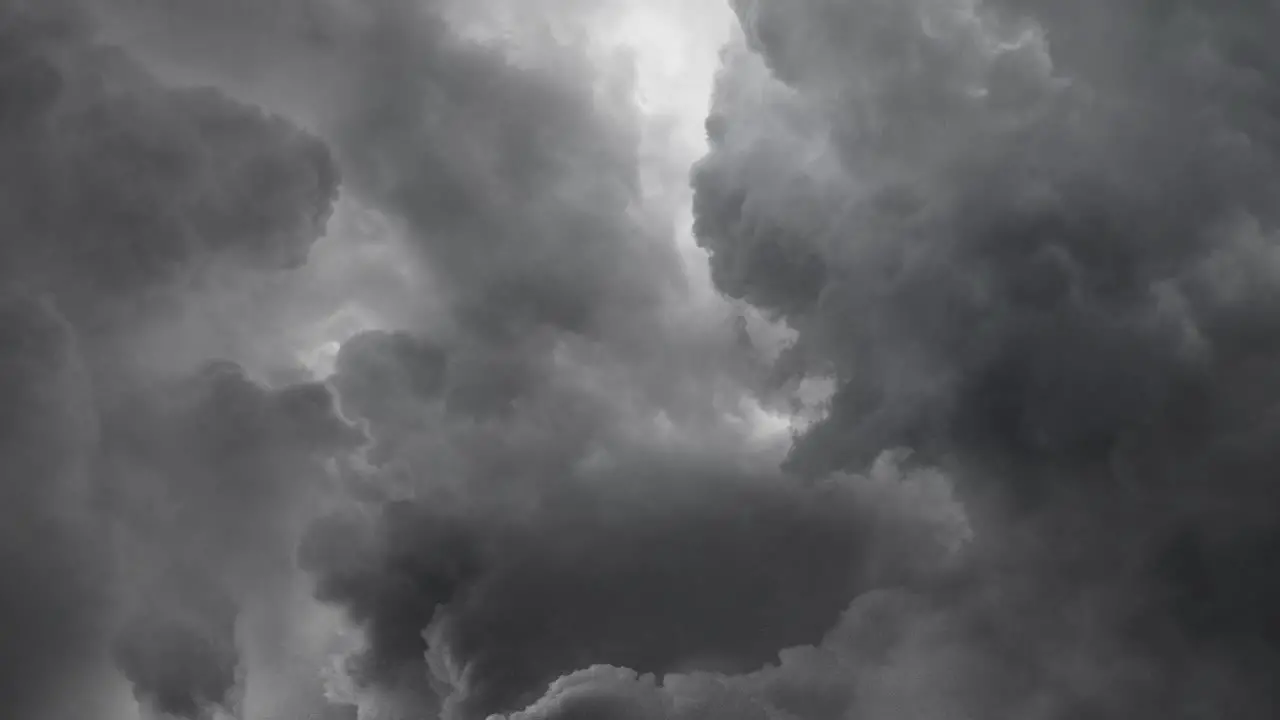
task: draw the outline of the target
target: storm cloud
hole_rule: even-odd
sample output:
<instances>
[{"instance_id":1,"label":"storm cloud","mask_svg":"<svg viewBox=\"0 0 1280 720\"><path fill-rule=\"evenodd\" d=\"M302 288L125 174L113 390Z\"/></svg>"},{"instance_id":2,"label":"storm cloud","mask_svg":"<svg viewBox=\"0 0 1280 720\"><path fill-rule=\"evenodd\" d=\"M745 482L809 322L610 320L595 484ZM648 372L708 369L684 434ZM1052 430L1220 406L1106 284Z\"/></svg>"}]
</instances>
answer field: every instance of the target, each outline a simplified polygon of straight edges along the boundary
<instances>
[{"instance_id":1,"label":"storm cloud","mask_svg":"<svg viewBox=\"0 0 1280 720\"><path fill-rule=\"evenodd\" d=\"M138 363L127 340L217 273L263 274L299 267L324 227L336 192L337 172L325 145L284 120L211 89L173 89L160 83L122 51L96 41L94 25L73 2L0 4L0 92L4 99L0 265L3 440L0 446L6 513L3 663L0 702L14 718L66 718L85 712L113 656L141 699L163 712L192 717L224 702L235 683L237 605L248 593L247 558L277 557L290 567L292 547L284 529L306 478L325 476L304 459L356 447L364 438L336 415L330 391L319 385L270 390L226 367L182 380L152 376Z\"/></svg>"},{"instance_id":2,"label":"storm cloud","mask_svg":"<svg viewBox=\"0 0 1280 720\"><path fill-rule=\"evenodd\" d=\"M148 309L137 304L197 283L210 265L225 262L271 270L299 266L324 226L336 190L336 170L325 146L281 119L235 101L213 89L172 89L162 86L118 49L95 44L83 18L62 2L5 9L6 87L14 93L14 102L6 102L4 227L7 237L3 261L7 281L54 294L78 321L100 323Z\"/></svg>"},{"instance_id":3,"label":"storm cloud","mask_svg":"<svg viewBox=\"0 0 1280 720\"><path fill-rule=\"evenodd\" d=\"M886 446L909 446L959 477L962 496L1004 518L978 526L996 556L1014 556L1015 578L1044 603L1085 604L1101 629L1097 657L1120 656L1152 673L1146 680L1089 690L1092 717L1228 706L1244 716L1266 716L1275 698L1261 681L1278 657L1270 611L1277 585L1258 569L1274 546L1277 523L1269 432L1274 281L1271 265L1275 182L1274 54L1257 31L1276 19L1269 5L1086 3L772 2L735 2L745 41L727 52L708 126L712 149L694 171L699 235L721 289L779 315L798 331L795 366L836 379L828 415L798 439L785 466L806 477L863 466ZM1007 547L1019 541L1040 549L1019 557ZM1083 712L1065 701L1046 716ZM1010 609L1001 621L1012 628L1026 622Z\"/></svg>"},{"instance_id":4,"label":"storm cloud","mask_svg":"<svg viewBox=\"0 0 1280 720\"><path fill-rule=\"evenodd\" d=\"M866 588L916 580L945 566L969 530L954 510L945 479L924 472L904 478L889 459L870 477L843 478L812 489L794 488L774 477L715 476L716 469L650 458L631 467L573 477L540 477L536 500L511 509L496 503L461 508L444 498L386 505L372 524L338 518L318 527L303 551L303 564L318 571L320 597L345 603L354 619L366 627L369 645L352 670L374 685L399 679L406 666L421 666L426 655L437 659L432 670L450 692L446 704L461 717L483 716L530 702L557 676L596 663L615 663L655 673L696 666L746 671L770 659L781 647L820 637L851 598Z\"/></svg>"},{"instance_id":5,"label":"storm cloud","mask_svg":"<svg viewBox=\"0 0 1280 720\"><path fill-rule=\"evenodd\" d=\"M135 683L138 694L164 712L189 718L210 707L226 705L237 686L240 657L235 628L242 609L292 567L292 549L309 515L311 498L322 495L327 474L321 462L359 448L366 438L337 415L331 393L321 384L299 384L272 391L251 381L233 364L216 364L170 388L150 388L134 400L104 411L106 454L104 461L107 501L121 525L128 564L120 573L128 579L129 611L114 648L124 673Z\"/></svg>"},{"instance_id":6,"label":"storm cloud","mask_svg":"<svg viewBox=\"0 0 1280 720\"><path fill-rule=\"evenodd\" d=\"M1270 565L1280 544L1273 466L1276 340L1277 60L1265 31L1280 19L1269 3L995 0L730 0L733 37L720 53L701 159L676 187L662 118L639 100L640 66L599 37L638 3L374 0L2 2L0 10L0 490L6 498L0 562L0 703L23 720L61 720L94 705L103 674L123 681L138 702L119 716L209 718L703 719L1271 717L1280 646ZM834 389L811 419L812 388Z\"/></svg>"},{"instance_id":7,"label":"storm cloud","mask_svg":"<svg viewBox=\"0 0 1280 720\"><path fill-rule=\"evenodd\" d=\"M446 323L432 327L369 331L349 339L337 353L332 383L344 414L363 423L373 440L352 485L362 504L316 524L300 551L300 563L315 575L318 598L344 608L365 639L344 666L356 701L375 714L444 712L463 718L516 709L533 700L559 675L593 663L617 663L659 672L698 668L750 670L786 646L816 641L857 593L881 583L911 582L934 570L965 536L965 523L942 474L887 454L884 467L806 487L775 472L771 448L753 446L737 426L764 367L728 311L692 314L668 228L644 194L639 116L624 72L589 70L585 46L494 46L462 38L429 6L376 2L364 16L312 5L323 39L290 22L239 28L236 13L193 24L186 13L157 11L201 44L213 38L279 32L280 74L315 79L337 103L293 96L332 145L349 193L399 221L413 271L431 279L425 301L445 308ZM188 52L182 62L235 76L235 61L210 49ZM312 78L308 58L339 57L331 77ZM183 51L170 45L156 51L171 58Z\"/></svg>"}]
</instances>

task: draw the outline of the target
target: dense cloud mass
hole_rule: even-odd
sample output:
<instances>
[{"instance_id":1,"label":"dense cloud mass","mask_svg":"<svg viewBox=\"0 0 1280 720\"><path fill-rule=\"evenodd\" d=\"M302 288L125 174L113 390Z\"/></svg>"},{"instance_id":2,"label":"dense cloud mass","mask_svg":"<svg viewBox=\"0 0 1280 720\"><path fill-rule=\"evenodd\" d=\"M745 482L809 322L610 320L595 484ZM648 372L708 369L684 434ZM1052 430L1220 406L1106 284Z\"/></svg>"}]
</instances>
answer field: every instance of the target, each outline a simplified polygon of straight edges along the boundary
<instances>
[{"instance_id":1,"label":"dense cloud mass","mask_svg":"<svg viewBox=\"0 0 1280 720\"><path fill-rule=\"evenodd\" d=\"M138 589L138 597L114 648L123 671L135 684L138 693L165 713L190 718L207 706L224 704L235 687L239 660L234 630L239 608L278 573L288 573L300 523L305 517L308 486L326 475L315 462L358 448L364 436L336 415L331 394L320 384L300 384L273 391L251 382L234 365L216 364L160 394L151 388L140 398L104 412L108 501L125 524L131 566L121 570Z\"/></svg>"},{"instance_id":2,"label":"dense cloud mass","mask_svg":"<svg viewBox=\"0 0 1280 720\"><path fill-rule=\"evenodd\" d=\"M200 280L199 273L223 261L268 269L292 267L304 262L309 247L322 230L336 191L336 170L325 146L287 123L208 88L165 89L119 50L90 43L79 16L55 9L66 3L31 4L39 10L10 11L4 28L6 107L3 184L6 198L1 222L8 237L0 258L7 281L58 294L61 305L90 321L143 310L137 302L176 293Z\"/></svg>"},{"instance_id":3,"label":"dense cloud mass","mask_svg":"<svg viewBox=\"0 0 1280 720\"><path fill-rule=\"evenodd\" d=\"M886 446L907 445L961 477L965 497L992 499L1014 515L1018 537L1042 546L1014 565L1041 602L1087 607L1104 638L1083 652L1119 656L1146 675L1116 672L1111 687L1089 688L1083 710L1058 696L1048 716L1223 712L1264 718L1277 700L1265 680L1278 661L1273 607L1278 586L1262 568L1277 546L1271 422L1275 282L1271 250L1276 190L1275 56L1260 30L1277 20L1271 4L959 2L759 2L735 3L746 41L728 53L708 126L713 149L694 171L699 235L721 289L782 316L798 332L796 365L833 375L838 385L827 417L797 440L786 466L807 477L864 465ZM1012 716L1029 691L974 708L989 716ZM1001 620L1010 627L1024 622L1011 608ZM999 526L977 530L1000 538Z\"/></svg>"},{"instance_id":4,"label":"dense cloud mass","mask_svg":"<svg viewBox=\"0 0 1280 720\"><path fill-rule=\"evenodd\" d=\"M320 384L299 384L272 391L246 378L238 366L217 363L177 382L159 383L101 406L102 448L98 462L99 504L111 524L119 565L115 571L119 617L110 645L111 656L143 704L169 716L196 718L222 706L233 708L243 667L237 629L244 612L275 592L293 567L293 549L326 486L326 460L351 452L365 441L363 434L336 414L332 394Z\"/></svg>"},{"instance_id":5,"label":"dense cloud mass","mask_svg":"<svg viewBox=\"0 0 1280 720\"><path fill-rule=\"evenodd\" d=\"M357 660L357 671L375 684L397 679L406 664L421 664L429 644L453 670L440 680L459 686L450 701L462 717L475 717L530 702L557 676L602 661L653 672L693 666L748 670L772 658L779 648L821 635L848 602L862 590L938 570L968 535L963 519L947 514L950 501L945 480L925 471L903 478L890 458L869 477L841 478L809 491L793 488L772 477L714 477L714 470L651 458L643 465L573 478L542 477L537 505L515 508L458 506L441 497L430 504L397 502L383 509L373 527L336 518L320 528L303 551L304 564L321 571L320 597L344 602L368 631L369 650Z\"/></svg>"},{"instance_id":6,"label":"dense cloud mass","mask_svg":"<svg viewBox=\"0 0 1280 720\"><path fill-rule=\"evenodd\" d=\"M1267 39L1280 14L1271 2L971 0L727 0L735 33L719 55L702 157L674 188L666 122L641 97L641 66L599 36L659 1L499 0L0 0L0 588L0 708L18 720L285 720L754 720L1274 717L1280 654L1277 487L1273 476L1280 287L1273 239L1280 188L1279 59ZM823 384L834 389L811 424L800 410Z\"/></svg>"},{"instance_id":7,"label":"dense cloud mass","mask_svg":"<svg viewBox=\"0 0 1280 720\"><path fill-rule=\"evenodd\" d=\"M70 2L0 3L0 96L2 100L0 242L0 469L5 499L0 702L7 717L40 720L114 712L97 701L104 665L116 664L146 708L191 718L224 703L237 681L236 608L266 584L252 578L289 568L305 486L326 475L312 460L358 446L364 438L337 415L329 390L316 384L269 390L229 366L189 376L157 378L142 371L125 339L218 272L260 273L299 267L324 227L336 191L337 171L325 145L287 122L211 89L172 89L161 84L123 52L95 41L92 22Z\"/></svg>"}]
</instances>

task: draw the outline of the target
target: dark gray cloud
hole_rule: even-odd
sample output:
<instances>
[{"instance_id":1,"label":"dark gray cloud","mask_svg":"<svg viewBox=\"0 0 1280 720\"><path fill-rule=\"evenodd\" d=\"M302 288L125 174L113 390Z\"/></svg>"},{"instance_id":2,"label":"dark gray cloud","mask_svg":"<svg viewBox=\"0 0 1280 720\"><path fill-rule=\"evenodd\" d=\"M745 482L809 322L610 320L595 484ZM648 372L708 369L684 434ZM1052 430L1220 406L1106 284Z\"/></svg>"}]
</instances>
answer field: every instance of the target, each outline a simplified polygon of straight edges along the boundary
<instances>
[{"instance_id":1,"label":"dark gray cloud","mask_svg":"<svg viewBox=\"0 0 1280 720\"><path fill-rule=\"evenodd\" d=\"M1269 4L908 0L736 1L744 41L727 50L707 126L711 150L694 171L696 231L719 291L791 326L797 340L772 370L785 392L801 376L830 375L836 389L825 417L798 437L781 473L747 426L769 368L725 307L696 307L663 221L675 209L648 196L631 77L574 42L525 31L487 42L461 36L449 2L122 2L100 6L149 68L92 45L75 25L14 34L4 70L13 205L4 227L42 242L13 244L12 280L48 293L85 343L100 417L112 515L126 529L125 630L114 647L140 694L162 709L192 715L235 694L244 660L236 625L271 577L292 572L294 544L338 473L344 507L311 529L297 554L321 601L342 609L364 637L338 678L366 715L547 718L1138 717L1271 716L1280 644L1272 609L1280 592L1264 568L1277 549L1273 465L1275 61L1265 34L1276 12ZM362 437L337 415L326 385L265 386L234 364L178 380L100 370L104 343L118 353L135 335L79 327L106 309L140 323L121 303L142 305L214 267L266 270L297 266L326 219L339 166L348 200L386 215L403 252L395 261L416 307L396 317L432 319L357 335L339 350L328 385L373 442L351 458ZM221 93L271 100L326 143ZM224 91L163 89L149 74L216 82ZM570 27L588 11L550 2ZM52 661L39 677L66 677L70 667Z\"/></svg>"},{"instance_id":2,"label":"dark gray cloud","mask_svg":"<svg viewBox=\"0 0 1280 720\"><path fill-rule=\"evenodd\" d=\"M402 214L410 224L434 276L446 285L461 322L487 341L502 342L532 326L547 326L572 332L596 332L618 312L642 313L659 299L654 281L673 272L675 257L628 214L637 198L637 137L631 124L614 122L602 113L625 114L625 107L595 109L597 102L621 104L613 92L598 99L589 77L563 77L558 74L517 69L495 53L457 45L448 39L401 37L370 37L385 47L408 44L403 54L381 53L367 58L374 81L362 87L337 143L352 167L353 181ZM437 69L432 74L412 73L423 64Z\"/></svg>"},{"instance_id":3,"label":"dark gray cloud","mask_svg":"<svg viewBox=\"0 0 1280 720\"><path fill-rule=\"evenodd\" d=\"M342 165L349 191L407 222L425 272L439 284L457 314L474 329L501 336L531 324L579 331L600 326L621 303L636 313L676 277L676 256L637 215L639 125L628 94L632 86L624 72L614 77L587 66L577 47L549 49L532 64L519 65L503 50L463 39L452 32L444 18L449 4L384 0L363 4L298 1L264 7L255 3L127 3L119 7L120 32L194 73L238 78L246 68L271 77L319 84L324 92L284 91L329 140Z\"/></svg>"},{"instance_id":4,"label":"dark gray cloud","mask_svg":"<svg viewBox=\"0 0 1280 720\"><path fill-rule=\"evenodd\" d=\"M353 337L342 345L335 361L335 371L330 381L341 399L344 415L366 421L375 444L367 452L371 462L379 464L394 458L405 444L414 442L420 434L430 431L431 404L440 398L446 385L449 356L444 348L405 332L370 331Z\"/></svg>"},{"instance_id":5,"label":"dark gray cloud","mask_svg":"<svg viewBox=\"0 0 1280 720\"><path fill-rule=\"evenodd\" d=\"M237 616L241 603L292 567L293 541L326 472L322 460L360 445L364 436L338 417L330 391L315 383L268 390L229 364L181 380L153 375L136 361L131 338L218 273L249 276L299 267L325 226L336 192L337 170L325 145L284 120L211 89L174 89L161 84L123 51L97 42L95 28L74 2L0 2L0 234L0 483L6 503L0 570L6 578L0 601L0 702L11 717L57 720L97 709L94 687L113 658L142 699L159 711L191 717L227 700L238 679ZM80 707L68 716L65 698L75 697Z\"/></svg>"},{"instance_id":6,"label":"dark gray cloud","mask_svg":"<svg viewBox=\"0 0 1280 720\"><path fill-rule=\"evenodd\" d=\"M496 502L451 502L446 496L387 504L372 521L341 517L317 526L302 552L303 564L317 573L319 597L345 604L354 620L366 629L369 645L353 662L356 677L373 685L400 682L406 666L425 672L424 657L437 657L434 669L449 692L445 706L459 717L480 717L528 704L557 676L595 663L613 663L658 673L699 666L746 671L772 658L779 648L820 637L852 596L881 583L908 582L946 562L951 544L965 539L964 518L948 519L951 502L942 479L925 474L902 479L888 463L870 478L849 478L799 489L776 477L714 476L722 469L666 459L640 458L633 466L571 478L541 477L536 499L511 507ZM922 492L911 497L898 483Z\"/></svg>"},{"instance_id":7,"label":"dark gray cloud","mask_svg":"<svg viewBox=\"0 0 1280 720\"><path fill-rule=\"evenodd\" d=\"M157 593L120 628L114 641L115 658L123 674L132 683L135 696L143 705L165 715L183 718L197 718L214 708L227 705L236 686L239 656L235 641L235 630L238 608L226 591L197 570L195 580L177 577L179 570L162 579L151 592Z\"/></svg>"},{"instance_id":8,"label":"dark gray cloud","mask_svg":"<svg viewBox=\"0 0 1280 720\"><path fill-rule=\"evenodd\" d=\"M3 530L0 536L0 573L4 574L0 603L0 704L17 717L41 717L49 708L51 695L71 686L88 671L97 641L108 631L102 604L107 601L105 555L99 551L100 529L92 521L87 462L94 450L96 430L85 409L92 404L85 372L71 328L49 303L9 292L0 295L0 473L3 478Z\"/></svg>"},{"instance_id":9,"label":"dark gray cloud","mask_svg":"<svg viewBox=\"0 0 1280 720\"><path fill-rule=\"evenodd\" d=\"M62 3L6 7L4 31L5 88L15 96L6 106L3 183L6 198L0 223L7 237L1 258L5 281L53 293L77 322L133 320L141 313L197 284L212 266L227 263L244 268L282 269L300 265L325 225L336 192L337 172L325 145L282 120L207 88L173 89L163 87L119 49L94 44L88 23Z\"/></svg>"},{"instance_id":10,"label":"dark gray cloud","mask_svg":"<svg viewBox=\"0 0 1280 720\"><path fill-rule=\"evenodd\" d=\"M333 146L349 191L402 220L414 257L452 318L443 331L371 332L351 339L339 352L333 378L345 414L365 421L377 443L366 457L377 466L358 482L376 502L315 526L299 557L315 575L318 597L345 608L368 642L349 662L351 679L384 713L445 711L465 718L512 710L535 698L558 675L594 662L629 664L658 672L694 667L749 669L788 645L815 640L860 589L913 576L938 541L907 532L955 509L947 497L921 511L900 509L893 490L799 487L769 471L754 450L719 438L754 368L732 323L682 326L671 317L684 301L675 254L642 205L636 121L624 91L587 71L571 47L523 66L493 49L455 38L439 20L396 3L375 3L359 21L336 10L323 43L292 22L273 27L290 58L270 67L287 75L311 57L340 58L333 76L316 80L335 101L298 100ZM198 27L176 12L174 21L201 42L239 35L237 16L220 17ZM216 67L228 67L217 50L193 52Z\"/></svg>"},{"instance_id":11,"label":"dark gray cloud","mask_svg":"<svg viewBox=\"0 0 1280 720\"><path fill-rule=\"evenodd\" d=\"M1231 362L1238 339L1260 320L1256 302L1225 298L1214 269L1240 262L1265 231L1270 189L1266 135L1252 136L1257 91L1230 92L1230 81L1251 68L1228 64L1226 46L1243 53L1249 40L1232 13L1187 8L1167 18L1142 15L1133 3L1099 12L1120 37L1074 61L1072 42L1102 42L1086 11L1041 19L985 6L977 13L916 3L890 9L875 3L818 3L811 12L790 12L768 2L740 4L740 11L766 63L747 55L727 66L712 127L715 147L696 173L701 241L712 251L722 288L795 319L805 347L832 358L843 382L829 425L862 426L838 441L845 456L823 457L823 448L799 449L795 462L816 471L865 462L885 445L915 434L926 443L965 433L965 447L992 442L995 454L1066 460L1105 457L1118 437L1162 414L1175 427L1199 411L1196 395L1215 396L1208 364ZM1124 72L1097 56L1135 52L1140 39L1171 58L1145 57ZM777 285L788 274L768 272L775 254L811 268L794 289ZM770 83L765 64L791 85L766 91L763 108L733 88ZM873 33L892 53L872 42L836 43L846 30ZM1201 68L1187 47L1195 38L1207 44ZM1223 98L1205 97L1215 80L1223 80ZM1074 382L1095 391L1087 399L1066 387ZM787 212L803 202L815 203L817 212ZM786 150L799 145L817 149L808 157ZM1228 136L1251 147L1236 153ZM821 427L807 444L823 445ZM920 53L919 65L902 59Z\"/></svg>"},{"instance_id":12,"label":"dark gray cloud","mask_svg":"<svg viewBox=\"0 0 1280 720\"><path fill-rule=\"evenodd\" d=\"M133 28L165 24L185 40L151 46L158 55L253 88L228 42L263 60L263 75L279 73L319 92L288 91L289 99L331 143L348 192L402 222L415 272L430 279L430 300L448 308L446 327L369 333L352 338L339 352L333 378L345 415L365 422L375 442L364 458L373 465L353 480L369 503L314 526L299 558L315 577L318 597L344 608L366 639L347 664L357 700L390 717L437 712L468 718L515 710L538 697L557 676L597 662L659 672L704 668L743 672L769 660L783 647L817 640L856 594L881 583L909 582L929 573L965 531L945 478L925 470L898 469L893 457L869 476L842 476L809 488L777 474L768 457L732 425L760 368L731 313L695 315L671 240L642 194L639 126L628 79L590 70L581 47L540 48L532 56L460 39L430 5L377 1L356 12L342 4L307 4L314 24L289 11L200 9L180 4L146 8Z\"/></svg>"},{"instance_id":13,"label":"dark gray cloud","mask_svg":"<svg viewBox=\"0 0 1280 720\"><path fill-rule=\"evenodd\" d=\"M642 194L641 121L634 106L632 78L626 67L588 55L578 42L541 37L536 27L512 32L516 39L488 43L459 37L447 20L457 10L451 2L288 2L265 8L255 3L142 2L106 3L116 34L145 49L154 64L181 78L213 78L250 96L279 101L325 137L341 165L346 195L395 218L411 251L402 270L422 280L421 314L447 317L434 331L470 358L457 371L487 377L483 384L456 391L455 403L483 414L501 410L545 369L546 359L566 334L605 344L644 376L645 392L673 410L695 394L702 403L715 378L744 372L729 327L707 327L707 317L695 317L669 227L676 208L651 205ZM575 15L591 15L573 3L549 3L570 16L556 20L574 30Z\"/></svg>"},{"instance_id":14,"label":"dark gray cloud","mask_svg":"<svg viewBox=\"0 0 1280 720\"><path fill-rule=\"evenodd\" d=\"M1276 400L1268 367L1275 349L1273 240L1276 181L1275 54L1258 30L1276 20L1270 4L969 2L734 2L747 41L727 54L708 127L712 150L693 172L699 241L709 252L720 289L781 316L797 331L797 366L831 373L838 383L827 417L798 439L786 466L807 477L862 467L886 447L909 446L951 471L975 505L1003 507L977 529L991 556L1015 568L1000 580L1039 602L1082 606L1098 623L1079 652L1134 663L1147 679L1051 692L1045 717L1111 717L1136 712L1192 713L1198 704L1251 717L1267 717L1276 698L1263 679L1280 661L1271 610L1277 585L1252 569L1277 546L1270 415ZM1034 604L956 612L969 623L999 622L1020 630L1012 648L1045 665L1055 652L1039 644L1069 624L1034 610ZM986 713L1001 717L1036 693L1022 687ZM992 657L990 640L975 640L983 659Z\"/></svg>"},{"instance_id":15,"label":"dark gray cloud","mask_svg":"<svg viewBox=\"0 0 1280 720\"><path fill-rule=\"evenodd\" d=\"M703 672L645 675L617 667L597 666L568 675L552 685L545 696L525 710L508 716L522 720L587 717L662 718L734 718L835 720L848 717L896 717L943 718L957 715L1001 717L1096 717L1107 711L1146 712L1148 698L1119 707L1071 705L1061 700L1075 693L1098 695L1110 683L1132 689L1141 672L1109 657L1097 657L1097 640L1084 625L1058 637L1013 638L1006 655L991 652L990 636L1002 633L1000 627L976 628L963 622L955 604L902 591L880 589L860 596L820 642L784 649L775 662L752 672L735 675ZM1040 642L1050 643L1056 655L1051 667L1027 666L1021 651L1037 649ZM1089 648L1090 660L1082 663L1080 648Z\"/></svg>"},{"instance_id":16,"label":"dark gray cloud","mask_svg":"<svg viewBox=\"0 0 1280 720\"><path fill-rule=\"evenodd\" d=\"M333 398L322 384L299 384L272 391L247 379L237 366L221 363L167 388L149 388L131 401L104 410L108 502L121 525L130 565L124 572L130 586L127 617L114 645L122 669L141 697L162 712L192 718L207 708L227 704L238 685L240 657L235 626L242 608L278 574L287 574L292 566L292 548L309 511L309 498L323 495L326 473L320 462L355 449L365 442L364 435L337 416Z\"/></svg>"}]
</instances>

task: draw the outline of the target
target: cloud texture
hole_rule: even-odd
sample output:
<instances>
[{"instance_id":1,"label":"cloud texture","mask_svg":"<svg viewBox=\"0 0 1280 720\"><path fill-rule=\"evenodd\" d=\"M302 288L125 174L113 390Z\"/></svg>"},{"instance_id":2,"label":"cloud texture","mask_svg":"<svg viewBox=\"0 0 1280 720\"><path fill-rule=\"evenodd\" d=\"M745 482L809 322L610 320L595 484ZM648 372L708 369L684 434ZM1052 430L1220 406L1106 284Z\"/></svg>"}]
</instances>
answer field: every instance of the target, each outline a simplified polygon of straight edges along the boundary
<instances>
[{"instance_id":1,"label":"cloud texture","mask_svg":"<svg viewBox=\"0 0 1280 720\"><path fill-rule=\"evenodd\" d=\"M1271 562L1280 546L1273 465L1276 343L1277 59L1266 34L1278 12L1268 3L994 0L737 0L706 120L707 148L684 187L670 187L662 123L636 101L638 67L597 40L629 3L288 0L0 1L0 525L0 707L20 720L63 720L100 701L109 720L267 718L591 720L1273 717L1280 650ZM688 202L716 298L703 296L677 221ZM816 422L769 434L823 382L834 389ZM107 710L109 683L125 683L136 702Z\"/></svg>"},{"instance_id":2,"label":"cloud texture","mask_svg":"<svg viewBox=\"0 0 1280 720\"><path fill-rule=\"evenodd\" d=\"M1275 279L1270 267L1275 181L1273 54L1256 30L1274 18L1271 6L1123 3L818 2L793 4L763 1L735 3L746 41L728 53L708 127L713 149L694 171L699 235L721 289L777 313L799 331L796 364L836 378L828 416L797 440L786 466L803 476L859 467L887 446L908 445L962 478L962 494L980 506L993 502L1006 520L984 529L999 556L1020 541L1038 549L1014 560L1018 578L1043 604L1082 605L1103 636L1088 656L1119 657L1142 671L1114 673L1112 685L1056 699L1046 716L1116 716L1137 712L1197 713L1206 706L1262 717L1275 700L1261 679L1277 661L1269 607L1277 586L1254 568L1273 546L1276 528L1267 409L1274 404L1267 373ZM1028 621L1010 609L993 620L1015 629ZM998 703L979 714L1016 716L1014 705Z\"/></svg>"},{"instance_id":3,"label":"cloud texture","mask_svg":"<svg viewBox=\"0 0 1280 720\"><path fill-rule=\"evenodd\" d=\"M69 3L5 2L0 8L0 49L4 110L0 269L4 419L0 427L5 506L3 676L0 703L12 718L69 718L87 711L102 665L114 656L141 699L156 710L191 718L222 702L236 680L234 626L247 558L272 554L289 561L292 546L285 537L269 537L292 512L290 486L306 482L302 459L359 443L354 430L335 415L329 391L318 385L267 390L228 366L185 380L152 377L139 369L125 339L225 267L250 274L299 266L323 228L336 190L337 172L326 146L287 122L211 89L170 89L120 51L97 43L87 17Z\"/></svg>"}]
</instances>

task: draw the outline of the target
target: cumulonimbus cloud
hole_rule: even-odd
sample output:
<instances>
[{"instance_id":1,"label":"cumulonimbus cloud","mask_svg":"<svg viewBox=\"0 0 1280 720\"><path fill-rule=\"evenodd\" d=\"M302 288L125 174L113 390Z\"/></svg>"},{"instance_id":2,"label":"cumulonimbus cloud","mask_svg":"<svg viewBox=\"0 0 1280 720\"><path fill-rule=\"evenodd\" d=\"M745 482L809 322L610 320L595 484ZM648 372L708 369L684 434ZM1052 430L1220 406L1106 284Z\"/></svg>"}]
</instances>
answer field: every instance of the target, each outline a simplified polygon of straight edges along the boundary
<instances>
[{"instance_id":1,"label":"cumulonimbus cloud","mask_svg":"<svg viewBox=\"0 0 1280 720\"><path fill-rule=\"evenodd\" d=\"M740 35L724 51L707 122L708 152L692 171L694 229L720 293L790 327L796 341L772 367L726 307L693 306L663 214L643 190L642 119L625 64L609 65L568 34L478 38L461 33L449 2L298 0L277 3L107 0L92 9L124 48L114 50L74 2L0 4L0 233L0 465L8 503L0 634L0 701L24 718L62 720L51 700L107 664L124 674L148 710L191 717L265 712L245 701L254 654L275 643L287 666L302 633L246 638L247 615L288 616L303 580L357 632L328 690L340 717L577 718L1118 717L1209 714L1268 717L1277 657L1276 586L1265 569L1277 546L1272 444L1274 383L1275 58L1264 32L1277 18L1268 4L1002 0L735 0ZM347 199L387 217L398 235L397 268L423 321L343 337L330 378L267 383L231 353L160 373L135 347L173 298L216 303L209 276L307 281L309 255L341 188ZM782 468L742 419L794 381L823 377L836 388L821 419L799 434ZM559 32L591 14L584 4L545 2ZM294 711L326 705L313 677ZM221 89L179 87L185 76Z\"/></svg>"}]
</instances>

